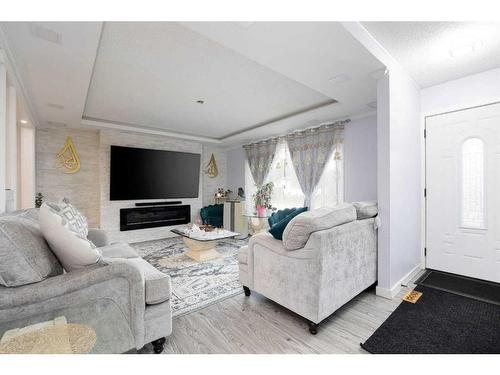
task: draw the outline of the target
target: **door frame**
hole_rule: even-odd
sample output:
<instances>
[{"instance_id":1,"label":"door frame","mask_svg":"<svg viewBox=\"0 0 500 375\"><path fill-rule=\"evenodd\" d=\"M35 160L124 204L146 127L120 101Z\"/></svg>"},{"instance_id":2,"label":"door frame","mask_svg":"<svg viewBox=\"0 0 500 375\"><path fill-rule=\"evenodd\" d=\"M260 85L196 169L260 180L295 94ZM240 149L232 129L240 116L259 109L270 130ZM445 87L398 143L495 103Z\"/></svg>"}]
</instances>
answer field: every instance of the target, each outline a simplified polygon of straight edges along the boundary
<instances>
[{"instance_id":1,"label":"door frame","mask_svg":"<svg viewBox=\"0 0 500 375\"><path fill-rule=\"evenodd\" d=\"M500 104L500 100L495 100L495 101L482 104L473 105L466 107L449 109L444 112L423 114L421 126L421 134L423 135L421 145L421 156L422 154L421 162L422 170L421 179L421 194L422 199L421 210L421 264L423 269L427 268L426 248L427 246L427 199L424 192L426 191L427 185L427 141L426 137L427 125L427 119L433 117L459 112L472 109L484 107L492 105Z\"/></svg>"}]
</instances>

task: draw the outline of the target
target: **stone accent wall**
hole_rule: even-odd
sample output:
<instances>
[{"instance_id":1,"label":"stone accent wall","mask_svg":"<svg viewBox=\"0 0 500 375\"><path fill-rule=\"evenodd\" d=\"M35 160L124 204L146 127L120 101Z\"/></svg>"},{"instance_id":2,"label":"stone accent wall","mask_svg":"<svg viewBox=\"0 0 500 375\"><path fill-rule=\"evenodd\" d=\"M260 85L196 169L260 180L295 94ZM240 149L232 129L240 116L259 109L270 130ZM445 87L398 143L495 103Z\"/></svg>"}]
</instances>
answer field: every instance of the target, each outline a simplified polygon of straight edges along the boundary
<instances>
[{"instance_id":1,"label":"stone accent wall","mask_svg":"<svg viewBox=\"0 0 500 375\"><path fill-rule=\"evenodd\" d=\"M130 208L135 207L135 202L161 201L161 199L151 200L113 201L109 201L110 167L110 146L113 145L175 151L183 152L202 153L202 145L196 142L164 137L134 133L122 132L114 130L100 130L100 148L99 152L100 160L100 174L101 210L101 228L105 230L112 241L136 242L164 238L174 236L170 231L174 226L143 229L121 232L119 228L120 212L120 208ZM202 205L203 179L200 175L200 184L199 197L190 199L181 199L184 204L191 204L191 209L192 221L199 215L199 211ZM203 173L201 168L199 173Z\"/></svg>"},{"instance_id":2,"label":"stone accent wall","mask_svg":"<svg viewBox=\"0 0 500 375\"><path fill-rule=\"evenodd\" d=\"M203 172L203 207L215 203L214 199L214 195L217 190L220 187L227 189L227 163L226 152L224 149L209 145L203 145L203 162L202 166ZM212 153L214 154L219 172L218 176L214 178L210 178L205 172L206 169L211 157Z\"/></svg>"},{"instance_id":3,"label":"stone accent wall","mask_svg":"<svg viewBox=\"0 0 500 375\"><path fill-rule=\"evenodd\" d=\"M100 223L99 170L99 130L85 130L65 128L38 128L36 132L36 193L41 192L47 201L57 201L65 197L69 199L71 203L78 207L87 218L90 227L98 227ZM56 155L64 147L67 136L71 137L81 161L81 170L74 174L66 174L63 170L56 167Z\"/></svg>"},{"instance_id":4,"label":"stone accent wall","mask_svg":"<svg viewBox=\"0 0 500 375\"><path fill-rule=\"evenodd\" d=\"M120 232L119 226L120 209L135 207L135 202L146 202L155 200L109 201L110 171L110 146L113 145L197 153L201 154L200 185L198 198L182 199L183 203L191 205L192 222L199 216L200 207L214 203L214 194L218 187L226 188L227 166L226 154L223 149L193 141L113 130L87 130L64 128L44 128L37 130L36 147L36 160L37 192L42 192L47 200L57 200L66 197L86 215L91 227L99 227L107 231L111 241L136 242L170 237L174 235L170 230L175 227L162 227ZM81 170L74 174L66 174L56 167L56 154L63 147L68 136L71 136L81 160ZM213 152L218 165L219 175L215 178L209 178L204 171Z\"/></svg>"}]
</instances>

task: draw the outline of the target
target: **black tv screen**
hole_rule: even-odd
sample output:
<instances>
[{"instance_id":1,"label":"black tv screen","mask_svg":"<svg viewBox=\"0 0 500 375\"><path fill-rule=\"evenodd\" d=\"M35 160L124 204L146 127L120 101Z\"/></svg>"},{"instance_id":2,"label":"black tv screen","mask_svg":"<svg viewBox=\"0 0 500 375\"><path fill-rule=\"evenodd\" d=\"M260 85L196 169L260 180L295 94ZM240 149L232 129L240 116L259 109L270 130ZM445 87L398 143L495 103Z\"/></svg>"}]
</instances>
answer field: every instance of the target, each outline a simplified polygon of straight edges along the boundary
<instances>
[{"instance_id":1,"label":"black tv screen","mask_svg":"<svg viewBox=\"0 0 500 375\"><path fill-rule=\"evenodd\" d=\"M110 177L110 200L166 199L171 198L195 198L199 196L200 154L115 146L111 146Z\"/></svg>"}]
</instances>

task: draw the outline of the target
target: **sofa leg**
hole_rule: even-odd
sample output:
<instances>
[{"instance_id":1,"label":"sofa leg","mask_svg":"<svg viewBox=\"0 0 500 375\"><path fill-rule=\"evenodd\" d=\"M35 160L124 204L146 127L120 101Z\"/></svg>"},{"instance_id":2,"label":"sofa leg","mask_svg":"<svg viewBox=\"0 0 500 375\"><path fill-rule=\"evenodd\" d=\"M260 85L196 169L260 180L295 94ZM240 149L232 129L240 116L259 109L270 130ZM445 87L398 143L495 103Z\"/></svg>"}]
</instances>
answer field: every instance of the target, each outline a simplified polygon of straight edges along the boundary
<instances>
[{"instance_id":1,"label":"sofa leg","mask_svg":"<svg viewBox=\"0 0 500 375\"><path fill-rule=\"evenodd\" d=\"M166 342L166 338L162 337L164 338L162 338L152 341L153 349L155 354L159 354L163 351L165 342Z\"/></svg>"},{"instance_id":2,"label":"sofa leg","mask_svg":"<svg viewBox=\"0 0 500 375\"><path fill-rule=\"evenodd\" d=\"M251 292L249 288L245 286L243 286L243 289L246 296L250 296L251 294Z\"/></svg>"},{"instance_id":3,"label":"sofa leg","mask_svg":"<svg viewBox=\"0 0 500 375\"><path fill-rule=\"evenodd\" d=\"M317 333L318 327L319 325L313 322L309 321L308 322L309 328L309 332L314 335L318 334Z\"/></svg>"}]
</instances>

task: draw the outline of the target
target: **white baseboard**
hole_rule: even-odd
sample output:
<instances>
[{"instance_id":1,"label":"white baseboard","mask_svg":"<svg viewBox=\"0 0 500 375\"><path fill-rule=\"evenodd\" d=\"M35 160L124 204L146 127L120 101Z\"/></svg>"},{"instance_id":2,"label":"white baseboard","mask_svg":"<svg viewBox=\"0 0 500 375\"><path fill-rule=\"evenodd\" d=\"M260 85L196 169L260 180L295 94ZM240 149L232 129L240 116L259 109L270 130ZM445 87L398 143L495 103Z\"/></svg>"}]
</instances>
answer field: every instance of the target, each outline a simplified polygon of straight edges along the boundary
<instances>
[{"instance_id":1,"label":"white baseboard","mask_svg":"<svg viewBox=\"0 0 500 375\"><path fill-rule=\"evenodd\" d=\"M418 264L403 277L390 288L384 288L377 286L376 289L376 295L385 298L389 299L393 299L398 294L401 289L402 285L406 285L422 268L420 264Z\"/></svg>"}]
</instances>

